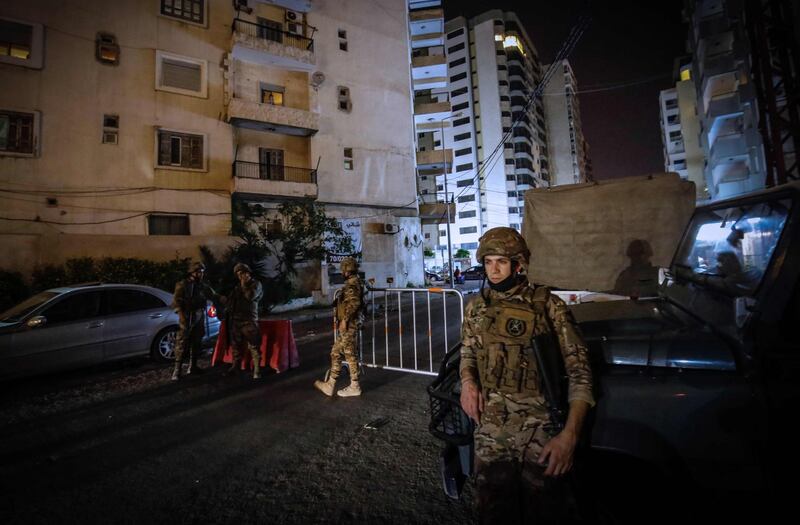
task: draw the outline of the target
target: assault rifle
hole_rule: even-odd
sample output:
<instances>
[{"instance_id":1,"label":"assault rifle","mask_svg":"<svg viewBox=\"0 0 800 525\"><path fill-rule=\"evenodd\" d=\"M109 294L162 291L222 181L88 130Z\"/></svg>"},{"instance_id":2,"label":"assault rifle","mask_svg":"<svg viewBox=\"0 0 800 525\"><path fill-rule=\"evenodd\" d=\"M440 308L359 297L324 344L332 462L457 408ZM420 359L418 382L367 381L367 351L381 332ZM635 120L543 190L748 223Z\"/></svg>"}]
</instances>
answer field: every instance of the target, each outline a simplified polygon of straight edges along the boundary
<instances>
[{"instance_id":1,"label":"assault rifle","mask_svg":"<svg viewBox=\"0 0 800 525\"><path fill-rule=\"evenodd\" d=\"M543 333L532 338L532 347L542 381L542 385L552 425L558 432L564 428L569 408L566 397L566 373L563 358L557 343L551 333Z\"/></svg>"}]
</instances>

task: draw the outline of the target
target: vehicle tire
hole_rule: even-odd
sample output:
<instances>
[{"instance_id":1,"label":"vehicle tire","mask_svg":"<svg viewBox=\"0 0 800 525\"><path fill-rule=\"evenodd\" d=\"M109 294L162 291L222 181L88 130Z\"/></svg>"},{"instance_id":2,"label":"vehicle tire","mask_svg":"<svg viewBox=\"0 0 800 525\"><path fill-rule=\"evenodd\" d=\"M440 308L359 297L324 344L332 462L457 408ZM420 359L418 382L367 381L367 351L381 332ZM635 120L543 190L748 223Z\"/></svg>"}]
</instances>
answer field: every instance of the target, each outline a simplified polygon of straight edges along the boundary
<instances>
[{"instance_id":1,"label":"vehicle tire","mask_svg":"<svg viewBox=\"0 0 800 525\"><path fill-rule=\"evenodd\" d=\"M158 362L172 362L174 359L174 352L178 328L177 326L170 326L160 331L154 339L151 345L151 354L154 360Z\"/></svg>"}]
</instances>

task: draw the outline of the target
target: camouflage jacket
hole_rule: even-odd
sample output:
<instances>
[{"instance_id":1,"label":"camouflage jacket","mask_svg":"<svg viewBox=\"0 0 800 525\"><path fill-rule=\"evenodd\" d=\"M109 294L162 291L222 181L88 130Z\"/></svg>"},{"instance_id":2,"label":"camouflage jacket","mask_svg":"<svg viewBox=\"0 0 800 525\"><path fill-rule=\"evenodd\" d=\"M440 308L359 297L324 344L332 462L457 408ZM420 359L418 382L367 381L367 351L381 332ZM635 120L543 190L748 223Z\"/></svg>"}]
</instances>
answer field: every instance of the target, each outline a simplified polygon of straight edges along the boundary
<instances>
[{"instance_id":1,"label":"camouflage jacket","mask_svg":"<svg viewBox=\"0 0 800 525\"><path fill-rule=\"evenodd\" d=\"M568 379L568 401L582 400L594 406L594 399L592 389L592 376L588 358L588 349L577 329L576 323L563 300L553 294L549 294L545 306L545 314L550 321L551 328L556 332ZM460 371L462 379L469 377L473 379L480 385L478 369L478 354L483 352L483 321L489 307L480 294L467 304L462 330L462 341ZM533 310L533 287L524 282L506 292L488 291L489 302L512 301L527 305ZM501 394L515 401L523 401L524 394L510 394Z\"/></svg>"},{"instance_id":2,"label":"camouflage jacket","mask_svg":"<svg viewBox=\"0 0 800 525\"><path fill-rule=\"evenodd\" d=\"M344 320L348 322L357 321L362 310L363 306L363 285L357 275L351 275L345 282L344 286L339 293L336 305L336 315L339 320Z\"/></svg>"},{"instance_id":3,"label":"camouflage jacket","mask_svg":"<svg viewBox=\"0 0 800 525\"><path fill-rule=\"evenodd\" d=\"M206 291L206 286L202 283L189 278L185 278L177 283L174 292L172 306L176 312L186 317L188 322L193 322L189 317L194 314L205 309L208 299Z\"/></svg>"},{"instance_id":4,"label":"camouflage jacket","mask_svg":"<svg viewBox=\"0 0 800 525\"><path fill-rule=\"evenodd\" d=\"M263 289L259 279L253 278L245 285L237 284L233 291L228 297L225 303L226 307L226 317L234 321L258 321L259 309L259 303L263 294Z\"/></svg>"}]
</instances>

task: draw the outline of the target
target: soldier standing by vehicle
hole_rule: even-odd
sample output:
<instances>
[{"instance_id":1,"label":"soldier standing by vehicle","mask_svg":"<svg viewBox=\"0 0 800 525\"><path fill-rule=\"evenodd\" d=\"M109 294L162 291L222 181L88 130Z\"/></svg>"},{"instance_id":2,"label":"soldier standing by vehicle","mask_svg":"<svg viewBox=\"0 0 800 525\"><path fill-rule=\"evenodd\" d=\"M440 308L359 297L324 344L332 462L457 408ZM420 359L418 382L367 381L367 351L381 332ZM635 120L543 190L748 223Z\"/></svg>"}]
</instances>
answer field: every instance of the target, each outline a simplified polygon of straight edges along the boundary
<instances>
[{"instance_id":1,"label":"soldier standing by vehicle","mask_svg":"<svg viewBox=\"0 0 800 525\"><path fill-rule=\"evenodd\" d=\"M571 470L574 453L584 418L593 404L592 381L586 347L564 302L543 286L531 286L520 272L527 266L530 252L522 236L512 228L500 227L489 230L481 237L476 259L485 266L490 289L484 290L466 308L463 327L460 372L462 386L461 402L464 412L478 424L474 435L475 451L476 500L481 523L528 523L557 514L563 510L548 489L558 489L551 476L560 476ZM553 417L542 387L542 372L533 356L533 337L556 335L568 378L568 416L561 431Z\"/></svg>"},{"instance_id":2,"label":"soldier standing by vehicle","mask_svg":"<svg viewBox=\"0 0 800 525\"><path fill-rule=\"evenodd\" d=\"M331 365L325 381L315 381L314 386L328 396L332 396L335 388L335 384L342 367L341 361L343 355L348 364L351 383L348 387L337 392L339 397L361 396L361 389L358 381L359 373L358 358L356 354L356 339L359 320L363 307L363 285L358 275L358 268L356 260L351 257L345 257L341 263L341 270L346 280L336 304L336 317L338 321L339 336L332 348L331 355Z\"/></svg>"},{"instance_id":3,"label":"soldier standing by vehicle","mask_svg":"<svg viewBox=\"0 0 800 525\"><path fill-rule=\"evenodd\" d=\"M234 268L234 272L239 281L239 283L228 297L220 299L226 305L226 324L232 348L232 362L230 368L225 371L226 375L236 370L239 365L242 345L246 345L251 355L253 363L253 379L261 378L260 367L260 352L261 336L258 321L259 303L263 294L262 286L258 279L254 278L252 270L247 264L239 263Z\"/></svg>"},{"instance_id":4,"label":"soldier standing by vehicle","mask_svg":"<svg viewBox=\"0 0 800 525\"><path fill-rule=\"evenodd\" d=\"M180 378L183 356L188 348L189 354L189 365L186 374L198 373L197 359L201 349L202 338L205 333L205 311L209 295L209 289L203 282L205 267L202 263L195 263L188 276L177 283L175 288L172 306L179 315L179 328L176 340L174 356L175 362L171 380L176 381Z\"/></svg>"}]
</instances>

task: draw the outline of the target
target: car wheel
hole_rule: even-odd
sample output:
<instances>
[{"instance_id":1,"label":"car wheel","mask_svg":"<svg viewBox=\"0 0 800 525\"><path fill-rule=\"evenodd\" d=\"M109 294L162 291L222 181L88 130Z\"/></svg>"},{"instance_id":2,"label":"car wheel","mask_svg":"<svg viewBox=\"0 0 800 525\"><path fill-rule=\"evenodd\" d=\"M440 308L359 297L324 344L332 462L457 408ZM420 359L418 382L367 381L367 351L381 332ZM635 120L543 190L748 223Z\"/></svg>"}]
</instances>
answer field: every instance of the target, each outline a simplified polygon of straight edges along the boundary
<instances>
[{"instance_id":1,"label":"car wheel","mask_svg":"<svg viewBox=\"0 0 800 525\"><path fill-rule=\"evenodd\" d=\"M151 348L153 358L157 361L164 362L169 362L174 360L174 353L176 342L178 327L173 326L164 329L158 333L153 342Z\"/></svg>"}]
</instances>

